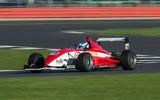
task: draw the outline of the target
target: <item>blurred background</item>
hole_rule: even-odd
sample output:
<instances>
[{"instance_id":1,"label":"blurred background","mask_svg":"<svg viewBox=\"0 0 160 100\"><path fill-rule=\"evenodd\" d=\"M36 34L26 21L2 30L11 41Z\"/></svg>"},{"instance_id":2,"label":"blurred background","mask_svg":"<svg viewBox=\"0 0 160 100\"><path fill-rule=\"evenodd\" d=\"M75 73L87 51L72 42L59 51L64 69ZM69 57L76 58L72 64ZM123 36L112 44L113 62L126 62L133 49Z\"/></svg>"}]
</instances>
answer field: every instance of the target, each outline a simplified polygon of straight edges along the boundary
<instances>
[{"instance_id":1,"label":"blurred background","mask_svg":"<svg viewBox=\"0 0 160 100\"><path fill-rule=\"evenodd\" d=\"M160 0L0 0L0 8L32 8L45 7L49 8L50 7L153 7L153 6L155 7L160 6Z\"/></svg>"}]
</instances>

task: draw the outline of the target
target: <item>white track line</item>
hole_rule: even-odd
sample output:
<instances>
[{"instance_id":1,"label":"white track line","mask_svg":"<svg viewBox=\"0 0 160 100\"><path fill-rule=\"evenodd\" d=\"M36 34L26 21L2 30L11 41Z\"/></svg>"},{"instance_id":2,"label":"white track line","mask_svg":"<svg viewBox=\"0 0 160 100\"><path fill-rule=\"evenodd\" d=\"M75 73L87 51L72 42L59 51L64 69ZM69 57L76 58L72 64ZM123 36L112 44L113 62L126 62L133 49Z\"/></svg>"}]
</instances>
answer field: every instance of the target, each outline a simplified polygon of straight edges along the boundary
<instances>
[{"instance_id":1,"label":"white track line","mask_svg":"<svg viewBox=\"0 0 160 100\"><path fill-rule=\"evenodd\" d=\"M143 55L141 54L137 56L138 60L138 64L153 64L160 63L160 56L156 56L148 55Z\"/></svg>"},{"instance_id":2,"label":"white track line","mask_svg":"<svg viewBox=\"0 0 160 100\"><path fill-rule=\"evenodd\" d=\"M147 55L141 54L137 54L138 57L142 57L151 56L153 55Z\"/></svg>"},{"instance_id":3,"label":"white track line","mask_svg":"<svg viewBox=\"0 0 160 100\"><path fill-rule=\"evenodd\" d=\"M10 49L23 50L49 50L56 51L61 49L59 49L46 48L32 47L19 46L15 46L5 45L0 45L0 48L3 49L3 48Z\"/></svg>"},{"instance_id":4,"label":"white track line","mask_svg":"<svg viewBox=\"0 0 160 100\"><path fill-rule=\"evenodd\" d=\"M139 60L137 61L146 62L160 62L160 60Z\"/></svg>"},{"instance_id":5,"label":"white track line","mask_svg":"<svg viewBox=\"0 0 160 100\"><path fill-rule=\"evenodd\" d=\"M66 31L62 31L60 32L65 33L78 34L84 34L84 32L80 32L71 30L67 30Z\"/></svg>"},{"instance_id":6,"label":"white track line","mask_svg":"<svg viewBox=\"0 0 160 100\"><path fill-rule=\"evenodd\" d=\"M160 62L138 62L138 64L153 64L160 63Z\"/></svg>"},{"instance_id":7,"label":"white track line","mask_svg":"<svg viewBox=\"0 0 160 100\"><path fill-rule=\"evenodd\" d=\"M0 72L20 72L25 70L0 70Z\"/></svg>"},{"instance_id":8,"label":"white track line","mask_svg":"<svg viewBox=\"0 0 160 100\"><path fill-rule=\"evenodd\" d=\"M158 56L151 56L147 57L138 57L136 58L145 59L151 59L149 58L156 59L160 59L160 57Z\"/></svg>"},{"instance_id":9,"label":"white track line","mask_svg":"<svg viewBox=\"0 0 160 100\"><path fill-rule=\"evenodd\" d=\"M1 45L0 48L12 48L21 47L19 46L15 46L5 45Z\"/></svg>"},{"instance_id":10,"label":"white track line","mask_svg":"<svg viewBox=\"0 0 160 100\"><path fill-rule=\"evenodd\" d=\"M32 50L35 49L33 50L44 49L49 49L47 48L42 48L30 47L22 47L20 48L12 48L15 49L23 49L28 50Z\"/></svg>"}]
</instances>

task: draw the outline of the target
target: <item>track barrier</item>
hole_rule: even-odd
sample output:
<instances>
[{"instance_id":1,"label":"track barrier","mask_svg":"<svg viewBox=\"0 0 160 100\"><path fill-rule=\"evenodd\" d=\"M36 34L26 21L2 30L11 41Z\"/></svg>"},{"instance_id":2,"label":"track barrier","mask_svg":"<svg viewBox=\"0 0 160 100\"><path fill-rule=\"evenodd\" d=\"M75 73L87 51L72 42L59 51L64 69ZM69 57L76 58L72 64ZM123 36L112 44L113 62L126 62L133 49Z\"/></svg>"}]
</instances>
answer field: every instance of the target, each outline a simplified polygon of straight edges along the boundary
<instances>
[{"instance_id":1,"label":"track barrier","mask_svg":"<svg viewBox=\"0 0 160 100\"><path fill-rule=\"evenodd\" d=\"M0 8L0 18L77 18L94 17L160 17L160 7L96 7L90 8Z\"/></svg>"}]
</instances>

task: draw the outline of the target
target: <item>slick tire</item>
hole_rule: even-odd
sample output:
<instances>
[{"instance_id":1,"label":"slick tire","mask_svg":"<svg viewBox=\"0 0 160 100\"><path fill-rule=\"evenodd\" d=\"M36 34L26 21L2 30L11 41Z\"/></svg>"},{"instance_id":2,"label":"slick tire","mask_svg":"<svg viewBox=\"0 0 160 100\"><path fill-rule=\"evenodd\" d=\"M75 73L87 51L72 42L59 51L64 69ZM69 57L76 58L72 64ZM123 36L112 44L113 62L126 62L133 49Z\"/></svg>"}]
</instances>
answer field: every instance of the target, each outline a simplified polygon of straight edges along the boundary
<instances>
[{"instance_id":1,"label":"slick tire","mask_svg":"<svg viewBox=\"0 0 160 100\"><path fill-rule=\"evenodd\" d=\"M29 59L28 59L28 66L30 66L30 68L36 69L31 71L32 73L40 73L42 70L39 70L39 68L41 68L44 67L44 58L43 55L39 53L33 53L29 56ZM37 70L36 70L37 69Z\"/></svg>"},{"instance_id":2,"label":"slick tire","mask_svg":"<svg viewBox=\"0 0 160 100\"><path fill-rule=\"evenodd\" d=\"M78 70L79 70L83 72L88 72L92 70L93 70L93 65L94 61L93 63L93 58L91 54L89 53L81 53L78 57L77 62Z\"/></svg>"},{"instance_id":3,"label":"slick tire","mask_svg":"<svg viewBox=\"0 0 160 100\"><path fill-rule=\"evenodd\" d=\"M125 50L121 53L120 60L120 64L122 67L122 69L127 70L134 70L136 67L137 63L137 59L136 55L133 51L129 50Z\"/></svg>"}]
</instances>

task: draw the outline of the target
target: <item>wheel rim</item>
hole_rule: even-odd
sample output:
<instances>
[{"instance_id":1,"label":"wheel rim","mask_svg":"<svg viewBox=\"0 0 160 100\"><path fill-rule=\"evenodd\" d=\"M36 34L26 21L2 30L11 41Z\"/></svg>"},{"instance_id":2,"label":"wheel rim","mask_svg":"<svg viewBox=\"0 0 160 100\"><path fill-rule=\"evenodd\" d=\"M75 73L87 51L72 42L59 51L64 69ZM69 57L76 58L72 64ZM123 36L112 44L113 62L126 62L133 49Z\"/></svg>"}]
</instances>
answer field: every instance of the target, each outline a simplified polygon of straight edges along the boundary
<instances>
[{"instance_id":1,"label":"wheel rim","mask_svg":"<svg viewBox=\"0 0 160 100\"><path fill-rule=\"evenodd\" d=\"M134 67L135 67L137 63L137 59L136 56L132 55L130 61L131 66Z\"/></svg>"},{"instance_id":2,"label":"wheel rim","mask_svg":"<svg viewBox=\"0 0 160 100\"><path fill-rule=\"evenodd\" d=\"M87 58L87 64L89 68L92 68L93 64L93 62L92 57L91 59L89 55Z\"/></svg>"}]
</instances>

